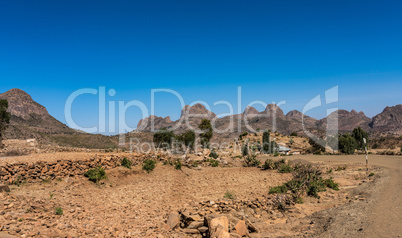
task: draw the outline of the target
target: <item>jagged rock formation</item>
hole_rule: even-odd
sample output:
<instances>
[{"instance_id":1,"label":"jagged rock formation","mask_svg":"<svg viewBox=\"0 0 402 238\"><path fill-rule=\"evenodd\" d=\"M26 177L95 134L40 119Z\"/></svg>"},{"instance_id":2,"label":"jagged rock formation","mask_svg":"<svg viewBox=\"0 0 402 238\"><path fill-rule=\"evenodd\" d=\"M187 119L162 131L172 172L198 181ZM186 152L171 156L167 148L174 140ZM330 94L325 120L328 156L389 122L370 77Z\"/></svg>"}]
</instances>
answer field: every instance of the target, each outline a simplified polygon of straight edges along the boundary
<instances>
[{"instance_id":1,"label":"jagged rock formation","mask_svg":"<svg viewBox=\"0 0 402 238\"><path fill-rule=\"evenodd\" d=\"M323 130L327 130L326 129L328 125L328 121L333 121L337 119L338 127L338 131L343 132L349 132L353 130L355 128L359 126L363 128L365 130L370 130L369 124L372 120L363 113L364 112L359 112L359 113L354 110L349 111L343 110L338 110L334 112L333 112L327 117L322 119L317 122L317 126Z\"/></svg>"},{"instance_id":2,"label":"jagged rock formation","mask_svg":"<svg viewBox=\"0 0 402 238\"><path fill-rule=\"evenodd\" d=\"M303 125L305 130L312 131L324 132L328 129L332 131L346 132L350 132L355 128L359 126L368 131L397 132L402 132L402 105L398 105L394 107L387 107L382 113L371 119L362 112L339 110L333 112L327 117L320 120L310 117L296 110L290 111L285 116L280 107L274 104L268 104L264 111L260 112L253 107L247 107L242 114L231 115L221 118L217 118L215 114L207 109L201 104L197 104L193 106L185 106L182 111L180 119L176 121L171 121L170 118L164 118L153 116L144 119L139 122L137 131L151 131L150 121L154 118L154 130L158 130L163 128L170 129L181 132L187 129L196 129L202 118L207 118L211 120L216 129L220 131L220 135L227 138L240 132L258 130L256 129L265 130L269 129L287 135L293 132L303 133ZM200 117L193 116L198 113Z\"/></svg>"},{"instance_id":3,"label":"jagged rock formation","mask_svg":"<svg viewBox=\"0 0 402 238\"><path fill-rule=\"evenodd\" d=\"M382 112L374 117L370 123L370 127L374 129L376 131L384 132L385 131L389 132L400 133L402 130L402 104L401 104L394 106L390 107L386 107Z\"/></svg>"}]
</instances>

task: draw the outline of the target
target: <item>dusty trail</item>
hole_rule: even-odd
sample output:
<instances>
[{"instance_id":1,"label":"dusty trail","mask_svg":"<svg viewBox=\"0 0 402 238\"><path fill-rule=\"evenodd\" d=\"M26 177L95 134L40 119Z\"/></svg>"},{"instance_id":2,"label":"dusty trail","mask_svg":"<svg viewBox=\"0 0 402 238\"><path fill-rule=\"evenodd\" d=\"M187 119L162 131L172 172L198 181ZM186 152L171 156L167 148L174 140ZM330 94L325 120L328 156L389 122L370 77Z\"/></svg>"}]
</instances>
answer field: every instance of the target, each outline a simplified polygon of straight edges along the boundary
<instances>
[{"instance_id":1,"label":"dusty trail","mask_svg":"<svg viewBox=\"0 0 402 238\"><path fill-rule=\"evenodd\" d=\"M379 166L385 169L378 176L382 177L373 184L366 184L361 186L356 192L367 197L367 201L346 204L340 207L319 213L316 217L324 227L318 237L402 237L402 156L369 156L369 164L373 166ZM302 157L302 159L312 162L323 162L333 164L337 164L360 163L364 166L365 156L352 156L310 156Z\"/></svg>"}]
</instances>

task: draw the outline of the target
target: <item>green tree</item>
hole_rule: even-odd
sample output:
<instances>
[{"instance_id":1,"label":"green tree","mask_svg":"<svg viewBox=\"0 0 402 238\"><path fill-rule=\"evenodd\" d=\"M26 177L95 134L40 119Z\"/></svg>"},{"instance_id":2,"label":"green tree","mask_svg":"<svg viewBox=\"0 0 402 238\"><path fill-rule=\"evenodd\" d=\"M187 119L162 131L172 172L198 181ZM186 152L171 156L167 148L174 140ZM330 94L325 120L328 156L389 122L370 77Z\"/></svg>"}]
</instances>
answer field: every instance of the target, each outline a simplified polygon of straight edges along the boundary
<instances>
[{"instance_id":1,"label":"green tree","mask_svg":"<svg viewBox=\"0 0 402 238\"><path fill-rule=\"evenodd\" d=\"M204 148L208 148L209 146L210 139L212 138L213 134L213 129L210 120L206 119L203 119L199 125L199 129L203 131L200 135L201 140L201 144L203 147Z\"/></svg>"},{"instance_id":2,"label":"green tree","mask_svg":"<svg viewBox=\"0 0 402 238\"><path fill-rule=\"evenodd\" d=\"M357 144L355 138L348 133L347 133L339 137L339 150L343 153L349 154L353 154L356 148L357 148Z\"/></svg>"},{"instance_id":3,"label":"green tree","mask_svg":"<svg viewBox=\"0 0 402 238\"><path fill-rule=\"evenodd\" d=\"M270 131L265 131L263 132L262 141L263 144L262 149L262 153L270 153Z\"/></svg>"},{"instance_id":4,"label":"green tree","mask_svg":"<svg viewBox=\"0 0 402 238\"><path fill-rule=\"evenodd\" d=\"M293 132L289 135L292 136L297 137L298 136L297 132Z\"/></svg>"},{"instance_id":5,"label":"green tree","mask_svg":"<svg viewBox=\"0 0 402 238\"><path fill-rule=\"evenodd\" d=\"M365 131L359 126L359 127L354 129L352 133L352 137L355 139L356 143L356 149L364 150L364 143L363 139L364 137L367 141L368 144L368 133Z\"/></svg>"},{"instance_id":6,"label":"green tree","mask_svg":"<svg viewBox=\"0 0 402 238\"><path fill-rule=\"evenodd\" d=\"M3 148L4 146L2 142L4 132L7 127L8 123L9 125L11 115L9 114L11 113L7 112L8 106L8 101L4 99L0 99L0 148Z\"/></svg>"},{"instance_id":7,"label":"green tree","mask_svg":"<svg viewBox=\"0 0 402 238\"><path fill-rule=\"evenodd\" d=\"M153 141L156 145L157 148L170 148L173 138L175 138L175 136L173 132L165 129L163 129L153 134Z\"/></svg>"},{"instance_id":8,"label":"green tree","mask_svg":"<svg viewBox=\"0 0 402 238\"><path fill-rule=\"evenodd\" d=\"M192 150L194 150L195 139L196 137L195 132L191 130L187 130L179 136L178 135L178 140L184 143L184 145Z\"/></svg>"},{"instance_id":9,"label":"green tree","mask_svg":"<svg viewBox=\"0 0 402 238\"><path fill-rule=\"evenodd\" d=\"M246 143L244 143L242 150L242 156L247 156L249 153L249 146L247 141Z\"/></svg>"}]
</instances>

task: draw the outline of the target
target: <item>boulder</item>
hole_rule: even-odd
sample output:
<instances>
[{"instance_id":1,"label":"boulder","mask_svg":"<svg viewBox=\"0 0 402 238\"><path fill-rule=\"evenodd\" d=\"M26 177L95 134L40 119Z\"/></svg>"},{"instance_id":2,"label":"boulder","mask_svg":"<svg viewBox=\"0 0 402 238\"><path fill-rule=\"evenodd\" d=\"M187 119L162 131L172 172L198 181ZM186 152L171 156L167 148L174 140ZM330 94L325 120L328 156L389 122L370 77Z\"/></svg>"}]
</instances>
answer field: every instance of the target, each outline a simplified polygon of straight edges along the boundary
<instances>
[{"instance_id":1,"label":"boulder","mask_svg":"<svg viewBox=\"0 0 402 238\"><path fill-rule=\"evenodd\" d=\"M180 222L180 217L178 212L171 212L169 215L167 222L168 228L171 230L177 227L178 227L178 226Z\"/></svg>"},{"instance_id":2,"label":"boulder","mask_svg":"<svg viewBox=\"0 0 402 238\"><path fill-rule=\"evenodd\" d=\"M229 229L229 221L227 217L223 215L220 215L212 214L207 216L206 215L205 219L208 225L209 230L209 234L211 238L230 238L230 235L228 231Z\"/></svg>"},{"instance_id":3,"label":"boulder","mask_svg":"<svg viewBox=\"0 0 402 238\"><path fill-rule=\"evenodd\" d=\"M235 225L234 229L237 234L242 237L244 236L249 237L249 234L245 221L241 220Z\"/></svg>"}]
</instances>

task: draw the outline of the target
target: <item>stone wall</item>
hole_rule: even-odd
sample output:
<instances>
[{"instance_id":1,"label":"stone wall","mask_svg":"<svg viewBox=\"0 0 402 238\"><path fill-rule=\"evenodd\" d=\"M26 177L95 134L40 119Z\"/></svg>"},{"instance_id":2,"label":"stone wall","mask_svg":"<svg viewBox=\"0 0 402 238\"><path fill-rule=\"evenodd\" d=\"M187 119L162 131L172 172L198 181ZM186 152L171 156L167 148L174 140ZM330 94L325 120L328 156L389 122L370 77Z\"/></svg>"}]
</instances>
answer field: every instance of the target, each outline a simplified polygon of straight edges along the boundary
<instances>
[{"instance_id":1,"label":"stone wall","mask_svg":"<svg viewBox=\"0 0 402 238\"><path fill-rule=\"evenodd\" d=\"M8 163L4 165L0 165L0 183L13 184L13 183L17 184L23 182L31 182L68 177L77 176L82 176L89 169L99 166L105 169L110 169L121 165L121 161L125 157L132 161L134 166L140 164L144 159L148 158L159 159L163 157L148 154L150 155L140 155L136 155L120 156L114 155L98 155L88 159L64 160L59 160L52 162L42 161L32 162Z\"/></svg>"}]
</instances>

